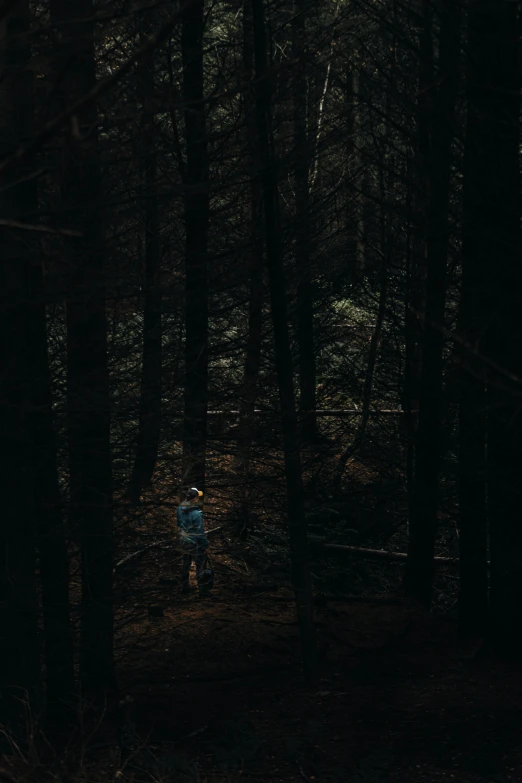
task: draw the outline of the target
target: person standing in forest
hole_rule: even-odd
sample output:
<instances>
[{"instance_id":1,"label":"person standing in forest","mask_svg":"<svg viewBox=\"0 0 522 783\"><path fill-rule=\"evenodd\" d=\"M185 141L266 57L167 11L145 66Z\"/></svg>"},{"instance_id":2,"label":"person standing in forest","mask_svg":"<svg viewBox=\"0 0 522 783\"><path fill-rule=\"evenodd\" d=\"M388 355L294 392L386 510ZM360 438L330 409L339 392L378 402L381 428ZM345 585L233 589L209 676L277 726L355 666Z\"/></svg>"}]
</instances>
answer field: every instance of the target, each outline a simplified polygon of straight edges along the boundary
<instances>
[{"instance_id":1,"label":"person standing in forest","mask_svg":"<svg viewBox=\"0 0 522 783\"><path fill-rule=\"evenodd\" d=\"M196 488L190 488L187 492L184 500L177 508L177 523L179 531L180 548L183 554L182 565L182 593L187 594L190 590L190 571L193 561L196 566L196 577L200 597L208 594L210 587L210 570L206 568L207 560L207 552L209 545L205 532L202 510L199 503L204 493Z\"/></svg>"}]
</instances>

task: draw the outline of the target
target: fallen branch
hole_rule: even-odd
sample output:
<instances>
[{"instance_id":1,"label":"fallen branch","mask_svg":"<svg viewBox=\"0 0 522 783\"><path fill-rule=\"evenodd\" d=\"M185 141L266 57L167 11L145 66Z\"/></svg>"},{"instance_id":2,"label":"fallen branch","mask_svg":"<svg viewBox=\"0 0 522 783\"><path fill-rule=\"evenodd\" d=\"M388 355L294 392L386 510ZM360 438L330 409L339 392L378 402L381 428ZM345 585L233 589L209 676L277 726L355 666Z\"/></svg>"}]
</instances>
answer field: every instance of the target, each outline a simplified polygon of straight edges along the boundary
<instances>
[{"instance_id":1,"label":"fallen branch","mask_svg":"<svg viewBox=\"0 0 522 783\"><path fill-rule=\"evenodd\" d=\"M373 596L342 594L321 594L315 597L315 603L319 608L324 607L331 603L360 603L371 604L400 605L403 603L403 599L395 594L391 593L388 595L381 595Z\"/></svg>"},{"instance_id":2,"label":"fallen branch","mask_svg":"<svg viewBox=\"0 0 522 783\"><path fill-rule=\"evenodd\" d=\"M363 415L363 409L317 409L310 412L316 417L332 417L359 416ZM242 413L238 410L207 410L207 417L239 417ZM367 412L370 416L391 415L403 415L407 412L402 409L371 409ZM269 410L256 409L250 412L253 415L262 417L267 416L276 418L279 414L275 411ZM181 410L170 412L171 417L182 418L184 414ZM418 410L411 410L410 415L417 414Z\"/></svg>"},{"instance_id":3,"label":"fallen branch","mask_svg":"<svg viewBox=\"0 0 522 783\"><path fill-rule=\"evenodd\" d=\"M190 0L181 7L177 9L154 34L147 37L144 44L135 51L120 67L116 69L107 77L99 81L91 90L47 122L34 138L28 142L19 146L12 154L0 163L0 178L5 178L6 174L14 167L18 166L31 155L39 151L43 144L77 115L80 110L89 105L94 103L131 71L135 64L142 62L148 55L161 45L182 18L186 8L190 5ZM12 4L11 0L7 0L6 6L0 10L9 9Z\"/></svg>"},{"instance_id":4,"label":"fallen branch","mask_svg":"<svg viewBox=\"0 0 522 783\"><path fill-rule=\"evenodd\" d=\"M150 544L128 555L114 565L114 571L126 563L145 553L155 547L162 547L166 549L173 548L178 543L170 537L170 538L161 539ZM225 525L222 525L207 531L207 536L222 529Z\"/></svg>"},{"instance_id":5,"label":"fallen branch","mask_svg":"<svg viewBox=\"0 0 522 783\"><path fill-rule=\"evenodd\" d=\"M365 548L351 545L347 545L323 543L316 543L319 548L351 552L352 554L370 558L402 561L406 561L407 557L407 553L385 550ZM439 556L434 556L434 562L447 565L459 565L459 558L455 558Z\"/></svg>"},{"instance_id":6,"label":"fallen branch","mask_svg":"<svg viewBox=\"0 0 522 783\"><path fill-rule=\"evenodd\" d=\"M32 224L12 219L0 219L0 226L30 231L74 237L83 237L83 233L72 229L56 228L40 224Z\"/></svg>"},{"instance_id":7,"label":"fallen branch","mask_svg":"<svg viewBox=\"0 0 522 783\"><path fill-rule=\"evenodd\" d=\"M165 540L161 540L148 545L141 549L128 555L114 565L114 571L126 563L145 553L155 547L162 546L166 549L174 547L176 542L169 542Z\"/></svg>"},{"instance_id":8,"label":"fallen branch","mask_svg":"<svg viewBox=\"0 0 522 783\"><path fill-rule=\"evenodd\" d=\"M345 545L324 543L319 545L321 548L344 551L348 551L354 554L364 557L404 561L407 559L407 553L385 550L365 548L351 545ZM433 560L446 563L458 563L458 559L445 557L435 557Z\"/></svg>"}]
</instances>

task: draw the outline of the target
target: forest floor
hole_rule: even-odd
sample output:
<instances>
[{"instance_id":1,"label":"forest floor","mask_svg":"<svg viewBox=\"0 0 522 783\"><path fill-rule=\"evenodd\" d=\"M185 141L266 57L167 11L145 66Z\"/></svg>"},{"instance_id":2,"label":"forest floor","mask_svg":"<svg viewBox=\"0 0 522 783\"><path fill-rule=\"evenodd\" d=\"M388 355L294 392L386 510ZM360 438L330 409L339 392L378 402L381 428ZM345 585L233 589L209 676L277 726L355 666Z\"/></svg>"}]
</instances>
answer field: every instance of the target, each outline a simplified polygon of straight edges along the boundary
<instances>
[{"instance_id":1,"label":"forest floor","mask_svg":"<svg viewBox=\"0 0 522 783\"><path fill-rule=\"evenodd\" d=\"M163 780L233 783L243 780L270 783L403 783L450 780L456 783L504 783L522 780L522 674L520 667L494 659L479 640L459 641L454 623L396 599L326 601L315 609L322 661L318 681L307 684L298 666L298 639L291 593L286 588L246 596L238 584L217 586L213 599L180 596L178 588L164 580L156 599L163 616L150 616L139 629L129 622L121 633L120 685L134 699L133 717L140 735L176 774Z\"/></svg>"}]
</instances>

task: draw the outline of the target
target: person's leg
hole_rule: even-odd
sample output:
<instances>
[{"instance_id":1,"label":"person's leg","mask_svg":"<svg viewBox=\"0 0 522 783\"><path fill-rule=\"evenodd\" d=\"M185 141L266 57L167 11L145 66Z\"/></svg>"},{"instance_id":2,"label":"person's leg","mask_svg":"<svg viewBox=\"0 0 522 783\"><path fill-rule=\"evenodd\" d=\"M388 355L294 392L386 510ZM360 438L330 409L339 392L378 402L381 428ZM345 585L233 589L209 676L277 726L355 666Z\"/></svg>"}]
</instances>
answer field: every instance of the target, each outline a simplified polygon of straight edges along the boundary
<instances>
[{"instance_id":1,"label":"person's leg","mask_svg":"<svg viewBox=\"0 0 522 783\"><path fill-rule=\"evenodd\" d=\"M189 581L190 571L192 563L193 556L191 552L183 554L182 565L182 588L183 592L187 592L190 588Z\"/></svg>"}]
</instances>

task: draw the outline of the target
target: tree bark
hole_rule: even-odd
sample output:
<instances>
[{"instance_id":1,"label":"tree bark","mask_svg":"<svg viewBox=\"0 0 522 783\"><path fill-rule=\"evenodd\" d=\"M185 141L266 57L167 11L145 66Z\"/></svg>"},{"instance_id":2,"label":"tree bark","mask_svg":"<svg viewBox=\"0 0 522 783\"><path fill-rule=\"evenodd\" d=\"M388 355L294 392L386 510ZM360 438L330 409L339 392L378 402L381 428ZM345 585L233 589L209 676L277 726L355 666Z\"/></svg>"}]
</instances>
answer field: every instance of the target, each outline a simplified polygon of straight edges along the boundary
<instances>
[{"instance_id":1,"label":"tree bark","mask_svg":"<svg viewBox=\"0 0 522 783\"><path fill-rule=\"evenodd\" d=\"M265 299L263 230L263 196L260 176L259 153L257 140L255 96L252 84L254 69L252 42L253 42L253 22L251 0L243 0L243 87L246 139L248 151L248 162L250 182L250 273L248 327L243 375L243 385L240 409L237 462L243 481L241 522L240 532L243 536L248 531L248 515L251 493L250 463L255 404L258 394L258 386L261 361L263 318L263 307Z\"/></svg>"},{"instance_id":2,"label":"tree bark","mask_svg":"<svg viewBox=\"0 0 522 783\"><path fill-rule=\"evenodd\" d=\"M476 367L471 370L465 367L470 361L468 356L463 361L459 390L459 546L460 572L459 595L459 629L462 634L482 634L486 630L488 606L488 532L486 502L486 388L485 381L480 372L476 375ZM477 323L476 306L479 300L472 281L473 270L464 271L465 264L471 266L475 260L475 253L464 261L471 248L470 244L463 252L463 270L460 312L460 330L470 340L474 340L471 323Z\"/></svg>"},{"instance_id":3,"label":"tree bark","mask_svg":"<svg viewBox=\"0 0 522 783\"><path fill-rule=\"evenodd\" d=\"M506 0L476 0L469 7L469 57L467 150L481 164L465 169L469 180L468 198L472 192L473 225L468 228L475 233L474 258L464 259L477 269L480 303L484 312L484 331L477 348L505 372L522 378L522 320L520 306L522 291L522 271L520 261L520 217L521 211L519 146L520 142L520 99L518 6ZM488 369L486 378L487 382L487 492L491 563L490 584L491 640L501 651L519 654L522 650L522 571L520 567L522 552L522 527L520 517L522 505L522 421L520 417L520 384L509 382L495 369ZM473 556L474 568L483 599L483 536L481 529L473 531L469 559ZM478 417L476 438L481 440L482 419ZM477 394L475 406L482 401Z\"/></svg>"},{"instance_id":4,"label":"tree bark","mask_svg":"<svg viewBox=\"0 0 522 783\"><path fill-rule=\"evenodd\" d=\"M113 558L112 473L110 438L110 411L104 278L104 244L100 161L98 146L96 105L87 103L79 111L62 139L62 166L61 199L65 210L61 218L66 227L82 232L82 239L68 238L64 249L67 272L66 287L68 440L70 483L70 516L81 543L82 573L80 675L83 696L94 704L104 705L107 697L115 688L113 652ZM56 47L59 65L57 92L64 108L93 89L96 83L93 19L95 12L92 0L51 0L51 19L56 32Z\"/></svg>"},{"instance_id":5,"label":"tree bark","mask_svg":"<svg viewBox=\"0 0 522 783\"><path fill-rule=\"evenodd\" d=\"M310 162L310 146L307 128L307 74L306 19L309 0L294 0L292 27L292 57L294 69L293 80L293 104L295 205L295 256L297 280L297 311L300 397L299 404L301 435L305 443L310 444L317 438L317 421L314 414L316 407L316 364L314 338L313 297L311 261Z\"/></svg>"},{"instance_id":6,"label":"tree bark","mask_svg":"<svg viewBox=\"0 0 522 783\"><path fill-rule=\"evenodd\" d=\"M38 247L33 245L17 229L1 226L0 232L0 359L2 370L0 377L0 430L2 434L2 448L0 454L0 489L2 500L0 531L0 646L2 650L2 665L0 671L0 722L4 730L0 744L2 752L12 752L9 736L26 751L31 731L26 719L37 717L41 706L41 681L36 580L36 519L31 487L31 444L28 418L30 371L27 355L28 283L31 267L38 255ZM13 154L21 140L30 140L33 130L33 76L28 67L30 56L29 38L30 14L28 0L23 0L5 11L0 21L0 159L5 160ZM36 212L36 193L34 180L27 180L32 171L30 160L12 171L3 179L0 197L1 218L22 221Z\"/></svg>"},{"instance_id":7,"label":"tree bark","mask_svg":"<svg viewBox=\"0 0 522 783\"><path fill-rule=\"evenodd\" d=\"M432 23L433 9L432 0L419 0L421 27L419 33L419 74L416 113L417 131L416 146L412 155L407 157L407 194L406 201L409 220L408 230L406 311L405 316L405 344L406 352L404 389L408 446L407 454L408 498L408 532L415 505L415 476L416 444L419 420L409 412L419 409L422 366L422 356L423 314L426 306L425 299L427 248L426 244L428 207L428 175L427 164L430 153L430 139L434 77L434 60ZM411 23L417 24L415 17Z\"/></svg>"},{"instance_id":8,"label":"tree bark","mask_svg":"<svg viewBox=\"0 0 522 783\"><path fill-rule=\"evenodd\" d=\"M346 83L344 100L345 108L347 146L346 144L348 181L347 236L347 251L350 263L350 277L354 280L359 280L365 271L364 224L365 199L364 194L364 165L360 138L362 122L361 112L363 98L361 80L361 73L358 69L359 52L354 49L346 74Z\"/></svg>"},{"instance_id":9,"label":"tree bark","mask_svg":"<svg viewBox=\"0 0 522 783\"><path fill-rule=\"evenodd\" d=\"M383 256L379 278L380 287L376 323L371 338L363 390L361 417L353 442L348 446L340 456L338 469L334 481L334 486L338 489L341 485L348 461L363 445L371 412L371 405L373 385L378 353L386 311L386 306L388 286L388 259Z\"/></svg>"},{"instance_id":10,"label":"tree bark","mask_svg":"<svg viewBox=\"0 0 522 783\"><path fill-rule=\"evenodd\" d=\"M275 154L271 144L271 88L267 62L264 7L263 0L252 0L254 27L254 43L256 87L257 124L262 173L265 225L265 242L274 337L275 360L278 379L288 507L288 516L292 578L296 599L297 618L300 635L303 661L306 671L310 674L314 671L316 660L316 642L309 561L297 414L294 393L286 289L286 278L280 241L278 193Z\"/></svg>"},{"instance_id":11,"label":"tree bark","mask_svg":"<svg viewBox=\"0 0 522 783\"><path fill-rule=\"evenodd\" d=\"M429 608L431 601L433 562L437 524L441 438L442 389L445 306L446 302L449 237L448 221L451 174L451 148L454 136L455 109L460 52L460 5L450 0L440 0L439 85L436 91L431 88L432 97L428 104L429 140L424 142L427 147L424 165L427 178L427 207L425 228L426 278L419 413L414 476L412 513L409 523L408 559L405 572L405 589ZM431 39L429 31L424 34Z\"/></svg>"},{"instance_id":12,"label":"tree bark","mask_svg":"<svg viewBox=\"0 0 522 783\"><path fill-rule=\"evenodd\" d=\"M411 168L411 160L409 156L406 165L407 190L406 195L406 203L407 225L405 269L406 275L404 310L404 326L405 330L404 341L405 350L403 386L402 391L402 404L404 412L404 434L406 465L406 482L408 517L407 527L409 532L409 521L412 515L413 503L413 485L415 454L415 439L418 422L418 407L419 403L418 386L420 374L420 367L418 345L418 320L413 311L417 304L415 280L414 242L412 234L413 216L413 196L410 172Z\"/></svg>"},{"instance_id":13,"label":"tree bark","mask_svg":"<svg viewBox=\"0 0 522 783\"><path fill-rule=\"evenodd\" d=\"M162 361L162 300L159 276L161 262L158 207L156 195L157 181L157 138L154 113L155 63L154 51L150 51L137 68L138 98L142 106L140 137L140 151L143 175L144 242L144 300L142 366L138 432L136 456L131 475L128 495L132 503L139 503L142 491L151 484L157 460L161 433ZM138 14L142 36L147 32L147 15L151 11Z\"/></svg>"},{"instance_id":14,"label":"tree bark","mask_svg":"<svg viewBox=\"0 0 522 783\"><path fill-rule=\"evenodd\" d=\"M460 366L459 389L459 545L460 567L459 604L459 629L464 634L482 633L486 630L488 606L488 529L486 499L486 382L484 369L465 346L457 345L456 358ZM463 193L463 211L462 274L459 313L459 332L469 346L478 346L487 323L487 291L484 279L484 260L479 218L483 184L481 179L482 153L478 141L482 120L477 101L477 77L474 71L475 66L469 64L467 91L468 109L465 136ZM472 29L473 16L469 23L468 46L479 46Z\"/></svg>"},{"instance_id":15,"label":"tree bark","mask_svg":"<svg viewBox=\"0 0 522 783\"><path fill-rule=\"evenodd\" d=\"M185 295L185 367L183 449L183 482L189 486L205 487L205 476L207 433L208 362L208 244L210 208L208 149L204 92L204 79L203 44L205 20L204 13L204 0L194 0L185 7L182 18L183 91L185 112L186 170L184 184L185 194L186 268Z\"/></svg>"},{"instance_id":16,"label":"tree bark","mask_svg":"<svg viewBox=\"0 0 522 783\"><path fill-rule=\"evenodd\" d=\"M29 386L30 406L29 423L33 454L32 465L32 481L38 526L39 571L42 590L47 704L48 719L54 724L70 720L74 704L75 688L73 636L69 604L69 560L62 508L62 499L59 483L55 426L52 408L51 381L48 354L45 296L41 263L37 258L32 266L29 282L29 309L27 327L28 360L31 380Z\"/></svg>"}]
</instances>

